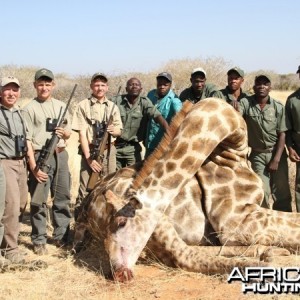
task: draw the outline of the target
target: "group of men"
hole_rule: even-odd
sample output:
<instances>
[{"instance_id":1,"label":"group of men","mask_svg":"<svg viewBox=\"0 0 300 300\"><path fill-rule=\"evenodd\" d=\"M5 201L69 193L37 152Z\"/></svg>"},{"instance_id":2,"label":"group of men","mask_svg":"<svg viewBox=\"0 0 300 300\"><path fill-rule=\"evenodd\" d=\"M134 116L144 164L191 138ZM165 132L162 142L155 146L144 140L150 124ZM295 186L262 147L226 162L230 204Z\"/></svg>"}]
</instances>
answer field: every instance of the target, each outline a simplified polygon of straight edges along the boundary
<instances>
[{"instance_id":1,"label":"group of men","mask_svg":"<svg viewBox=\"0 0 300 300\"><path fill-rule=\"evenodd\" d=\"M173 117L182 108L182 102L187 100L195 103L209 97L217 97L231 104L245 119L248 129L249 145L251 149L249 157L253 170L262 178L265 194L262 206L284 211L292 211L288 175L288 156L296 165L296 208L300 213L300 89L288 97L285 105L269 96L271 81L267 75L261 74L254 79L253 95L243 92L244 70L234 66L227 73L228 85L219 91L215 85L206 83L206 71L201 68L193 69L190 79L191 86L182 91L178 97L172 89L172 75L165 71L156 76L156 88L148 93L146 97L142 96L142 82L137 78L131 78L127 81L125 94L117 95L111 99L106 98L110 82L104 73L94 73L90 83L91 95L78 103L71 122L64 102L54 99L52 95L55 85L54 74L49 69L40 69L35 73L34 82L36 97L20 111L15 104L20 96L20 83L16 77L5 77L1 79L0 96L0 241L1 248L0 267L13 263L25 263L25 257L18 247L19 223L26 207L28 191L31 197L30 205L31 237L34 253L42 255L47 253L47 200L50 192L53 203L52 207L54 232L51 242L60 248L67 244L71 217L70 206L70 175L65 141L70 137L72 130L79 134L79 151L81 155L80 184L74 213L75 221L80 211L83 200L88 193L87 188L91 173L106 175L126 166L131 165L143 159L141 143L146 147L145 157L149 156L156 148ZM57 145L46 171L37 163L43 154L43 149L54 134L58 137ZM107 136L100 162L99 155L95 155L105 135ZM66 122L59 122L63 111ZM271 194L273 198L273 207L269 201ZM300 74L300 65L296 73Z\"/></svg>"}]
</instances>

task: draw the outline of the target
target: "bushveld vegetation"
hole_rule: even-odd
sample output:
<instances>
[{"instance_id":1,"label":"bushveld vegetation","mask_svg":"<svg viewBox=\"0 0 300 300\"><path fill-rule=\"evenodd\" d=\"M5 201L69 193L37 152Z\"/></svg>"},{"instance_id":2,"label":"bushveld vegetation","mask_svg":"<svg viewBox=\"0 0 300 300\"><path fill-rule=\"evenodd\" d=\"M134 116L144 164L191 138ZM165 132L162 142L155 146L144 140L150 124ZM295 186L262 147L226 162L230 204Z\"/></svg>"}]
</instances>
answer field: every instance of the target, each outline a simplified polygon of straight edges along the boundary
<instances>
[{"instance_id":1,"label":"bushveld vegetation","mask_svg":"<svg viewBox=\"0 0 300 300\"><path fill-rule=\"evenodd\" d=\"M155 87L155 79L157 74L163 71L171 72L173 79L173 88L178 94L190 84L190 74L192 69L200 66L206 70L207 74L207 82L214 83L217 87L222 88L226 85L226 74L227 70L234 66L230 61L226 61L220 57L213 57L204 59L185 59L171 60L163 65L158 69L143 73L133 72L121 74L106 74L109 78L109 83L110 89L108 95L111 96L116 94L121 85L121 93L125 91L126 81L131 77L138 77L142 82L144 95L151 89ZM77 83L78 87L74 96L75 100L71 106L71 112L77 102L83 99L91 93L89 87L91 74L76 75L72 76L65 73L56 73L55 78L57 86L54 92L54 96L59 99L66 101L69 97L75 83ZM40 68L44 67L51 68L51 66L28 66L4 65L0 67L0 77L12 75L19 79L22 86L22 98L31 98L35 96L35 92L32 84L35 72ZM261 69L250 73L246 73L243 88L246 91L250 91L254 81L254 77L258 74L262 73L267 74L271 77L273 90L295 90L299 85L298 77L293 74L277 74L270 70L265 70ZM102 72L102 70L96 70L93 72Z\"/></svg>"}]
</instances>

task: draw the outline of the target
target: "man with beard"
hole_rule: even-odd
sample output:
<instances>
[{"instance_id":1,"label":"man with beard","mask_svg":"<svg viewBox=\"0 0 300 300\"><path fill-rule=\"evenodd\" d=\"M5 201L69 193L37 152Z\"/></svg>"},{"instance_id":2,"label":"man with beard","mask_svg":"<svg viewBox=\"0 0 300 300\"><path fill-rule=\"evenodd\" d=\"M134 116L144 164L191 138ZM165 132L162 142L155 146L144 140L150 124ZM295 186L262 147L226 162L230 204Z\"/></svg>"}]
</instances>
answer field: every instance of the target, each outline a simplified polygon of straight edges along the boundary
<instances>
[{"instance_id":1,"label":"man with beard","mask_svg":"<svg viewBox=\"0 0 300 300\"><path fill-rule=\"evenodd\" d=\"M271 208L269 201L270 193L272 195L274 203L272 209L291 212L291 193L289 188L288 171L287 154L285 148L285 138L287 129L285 115L285 110L283 104L269 96L271 88L271 81L269 77L265 75L260 75L255 78L254 88L254 95L241 99L239 109L247 124L248 132L248 143L251 148L251 152L249 158L252 168L262 179L264 190L264 198L262 203L262 207Z\"/></svg>"},{"instance_id":2,"label":"man with beard","mask_svg":"<svg viewBox=\"0 0 300 300\"><path fill-rule=\"evenodd\" d=\"M126 88L127 94L115 97L112 100L117 106L119 108L123 125L123 130L121 136L117 138L115 145L117 150L116 154L117 168L118 169L131 165L142 160L142 153L141 155L142 148L139 142L144 142L145 140L148 124L151 119L162 127L164 131L168 129L168 124L156 107L152 103L147 97L140 96L142 89L142 85L140 80L136 78L131 78L127 81Z\"/></svg>"},{"instance_id":3,"label":"man with beard","mask_svg":"<svg viewBox=\"0 0 300 300\"><path fill-rule=\"evenodd\" d=\"M237 67L235 67L230 69L227 73L227 80L228 84L225 88L215 92L211 95L214 97L221 98L225 100L230 104L238 111L239 111L239 101L243 98L249 96L249 95L243 92L241 87L244 81L244 71Z\"/></svg>"},{"instance_id":4,"label":"man with beard","mask_svg":"<svg viewBox=\"0 0 300 300\"><path fill-rule=\"evenodd\" d=\"M172 75L166 72L161 72L163 73L158 74L156 78L157 84L157 88L149 92L147 96L152 102L158 110L162 115L165 120L170 124L171 120L176 113L181 109L182 103L175 93L171 90L172 82ZM148 126L146 142L146 157L150 155L154 151L156 147L159 143L163 136L164 132L163 128L158 124L153 121L155 120L150 120Z\"/></svg>"}]
</instances>

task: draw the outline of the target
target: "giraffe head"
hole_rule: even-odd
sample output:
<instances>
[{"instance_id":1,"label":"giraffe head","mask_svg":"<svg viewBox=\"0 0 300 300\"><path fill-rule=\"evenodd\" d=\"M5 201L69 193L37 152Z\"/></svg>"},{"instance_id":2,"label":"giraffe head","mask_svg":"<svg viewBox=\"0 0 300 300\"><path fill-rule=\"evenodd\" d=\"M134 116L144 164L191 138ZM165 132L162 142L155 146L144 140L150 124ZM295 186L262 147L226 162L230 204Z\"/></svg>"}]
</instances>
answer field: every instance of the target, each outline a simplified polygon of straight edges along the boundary
<instances>
[{"instance_id":1,"label":"giraffe head","mask_svg":"<svg viewBox=\"0 0 300 300\"><path fill-rule=\"evenodd\" d=\"M149 236L154 230L157 223L156 221L159 217L159 212L153 210L148 208L139 209L142 205L133 198L125 206L121 207L124 203L124 200L115 195L112 191L108 190L105 194L105 197L107 205L112 207L113 212L110 217L106 229L105 248L110 258L111 263L115 280L122 282L128 281L133 278L133 268L139 256L146 244Z\"/></svg>"}]
</instances>

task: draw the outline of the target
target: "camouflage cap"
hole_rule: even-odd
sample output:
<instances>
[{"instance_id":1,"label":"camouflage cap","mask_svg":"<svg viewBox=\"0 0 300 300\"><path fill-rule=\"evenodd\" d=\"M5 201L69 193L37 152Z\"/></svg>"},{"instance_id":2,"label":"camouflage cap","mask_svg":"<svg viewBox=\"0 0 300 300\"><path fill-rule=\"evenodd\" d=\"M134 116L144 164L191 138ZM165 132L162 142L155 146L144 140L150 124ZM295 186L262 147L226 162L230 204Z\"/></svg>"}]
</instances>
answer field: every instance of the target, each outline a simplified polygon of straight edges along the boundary
<instances>
[{"instance_id":1,"label":"camouflage cap","mask_svg":"<svg viewBox=\"0 0 300 300\"><path fill-rule=\"evenodd\" d=\"M300 66L299 66L297 71L296 74L299 73L300 73Z\"/></svg>"},{"instance_id":2,"label":"camouflage cap","mask_svg":"<svg viewBox=\"0 0 300 300\"><path fill-rule=\"evenodd\" d=\"M53 71L51 71L47 69L43 68L39 70L35 73L35 80L39 80L42 77L47 77L51 79L52 80L54 80L54 76L52 72Z\"/></svg>"},{"instance_id":3,"label":"camouflage cap","mask_svg":"<svg viewBox=\"0 0 300 300\"><path fill-rule=\"evenodd\" d=\"M244 77L244 75L245 75L243 70L241 68L237 67L235 67L231 68L229 71L228 69L227 75L228 75L232 72L233 72L237 73L240 77Z\"/></svg>"},{"instance_id":4,"label":"camouflage cap","mask_svg":"<svg viewBox=\"0 0 300 300\"><path fill-rule=\"evenodd\" d=\"M260 74L256 76L255 79L255 83L260 79L266 79L268 83L269 81L271 84L271 81L270 76L264 74Z\"/></svg>"},{"instance_id":5,"label":"camouflage cap","mask_svg":"<svg viewBox=\"0 0 300 300\"><path fill-rule=\"evenodd\" d=\"M98 78L104 80L106 82L108 82L108 79L106 75L100 72L95 73L92 77L91 80L92 83L95 79L96 79Z\"/></svg>"},{"instance_id":6,"label":"camouflage cap","mask_svg":"<svg viewBox=\"0 0 300 300\"><path fill-rule=\"evenodd\" d=\"M196 74L200 73L204 74L205 79L206 77L206 72L203 68L199 67L194 69L193 70L191 74L192 77L195 73Z\"/></svg>"},{"instance_id":7,"label":"camouflage cap","mask_svg":"<svg viewBox=\"0 0 300 300\"><path fill-rule=\"evenodd\" d=\"M164 78L171 82L172 82L172 77L170 73L166 72L161 72L163 73L159 73L156 78L156 79L160 78Z\"/></svg>"},{"instance_id":8,"label":"camouflage cap","mask_svg":"<svg viewBox=\"0 0 300 300\"><path fill-rule=\"evenodd\" d=\"M19 81L16 77L10 76L6 77L3 77L1 80L1 87L3 87L9 84L10 83L14 83L20 87L20 85Z\"/></svg>"}]
</instances>

